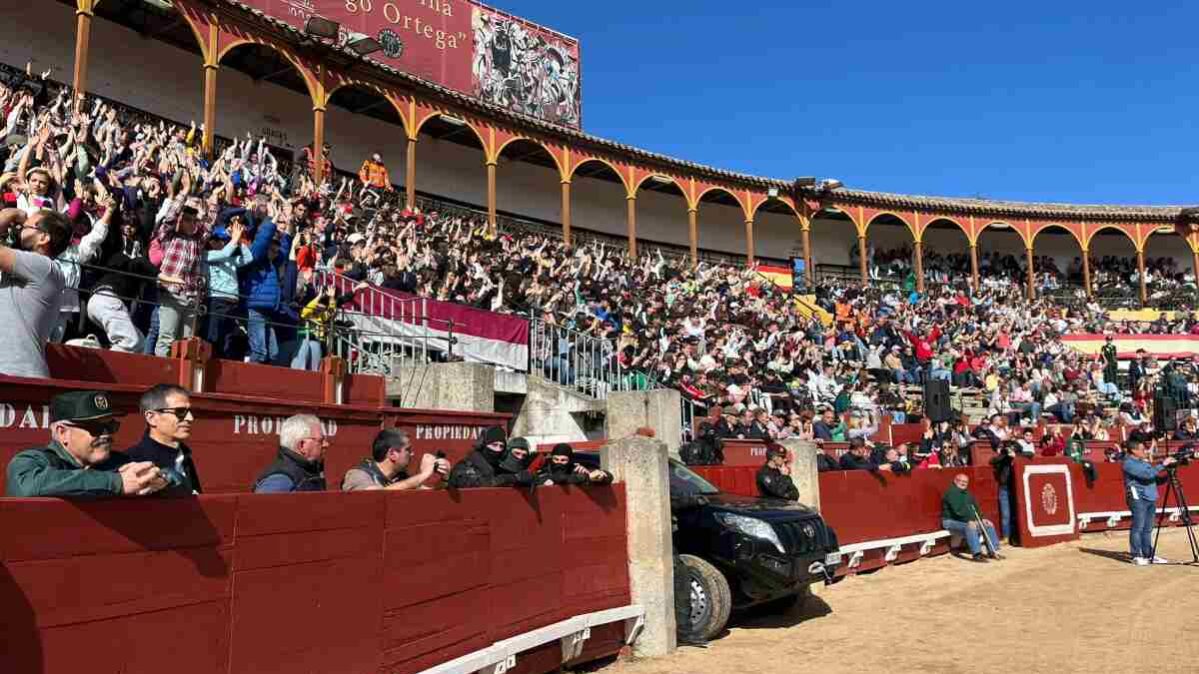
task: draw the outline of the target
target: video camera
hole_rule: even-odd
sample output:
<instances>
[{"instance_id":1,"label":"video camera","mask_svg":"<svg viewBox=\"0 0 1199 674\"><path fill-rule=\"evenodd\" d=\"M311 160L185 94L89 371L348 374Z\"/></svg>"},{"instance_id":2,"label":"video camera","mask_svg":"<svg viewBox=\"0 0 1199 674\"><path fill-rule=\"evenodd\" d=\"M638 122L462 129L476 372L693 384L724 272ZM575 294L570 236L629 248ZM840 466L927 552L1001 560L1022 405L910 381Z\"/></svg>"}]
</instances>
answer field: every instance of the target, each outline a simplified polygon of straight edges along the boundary
<instances>
[{"instance_id":1,"label":"video camera","mask_svg":"<svg viewBox=\"0 0 1199 674\"><path fill-rule=\"evenodd\" d=\"M1171 469L1181 466L1188 466L1196 458L1197 452L1194 444L1189 443L1176 451L1172 456L1177 463L1166 468Z\"/></svg>"}]
</instances>

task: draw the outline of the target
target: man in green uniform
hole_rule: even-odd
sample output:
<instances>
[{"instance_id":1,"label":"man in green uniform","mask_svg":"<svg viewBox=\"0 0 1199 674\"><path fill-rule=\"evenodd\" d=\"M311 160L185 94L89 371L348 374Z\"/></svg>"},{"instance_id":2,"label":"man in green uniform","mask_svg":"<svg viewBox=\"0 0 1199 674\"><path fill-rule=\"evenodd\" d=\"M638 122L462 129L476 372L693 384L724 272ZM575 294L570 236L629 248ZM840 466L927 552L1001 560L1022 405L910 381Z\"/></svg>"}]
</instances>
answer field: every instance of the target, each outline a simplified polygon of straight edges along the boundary
<instances>
[{"instance_id":1,"label":"man in green uniform","mask_svg":"<svg viewBox=\"0 0 1199 674\"><path fill-rule=\"evenodd\" d=\"M123 453L111 451L113 436L119 428L108 395L100 391L72 391L55 396L51 402L51 440L48 445L22 451L11 460L7 468L6 495L10 497L73 497L142 496L156 493L168 485L167 479L152 462L132 462Z\"/></svg>"},{"instance_id":2,"label":"man in green uniform","mask_svg":"<svg viewBox=\"0 0 1199 674\"><path fill-rule=\"evenodd\" d=\"M1118 388L1118 356L1117 349L1114 343L1113 336L1107 335L1105 344L1101 350L1101 354L1104 364L1104 382L1109 383Z\"/></svg>"}]
</instances>

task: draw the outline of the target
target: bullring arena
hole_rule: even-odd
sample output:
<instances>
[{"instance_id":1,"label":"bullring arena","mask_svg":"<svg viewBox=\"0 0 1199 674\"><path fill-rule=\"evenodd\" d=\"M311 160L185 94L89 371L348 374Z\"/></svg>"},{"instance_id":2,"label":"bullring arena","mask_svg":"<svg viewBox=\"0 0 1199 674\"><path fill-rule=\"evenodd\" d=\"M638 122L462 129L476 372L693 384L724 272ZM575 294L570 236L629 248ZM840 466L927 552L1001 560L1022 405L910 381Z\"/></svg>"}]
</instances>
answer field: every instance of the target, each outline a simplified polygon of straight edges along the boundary
<instances>
[{"instance_id":1,"label":"bullring arena","mask_svg":"<svg viewBox=\"0 0 1199 674\"><path fill-rule=\"evenodd\" d=\"M1048 672L1199 671L1199 647L1188 626L1199 610L1199 566L1129 558L1129 529L1155 507L1163 525L1157 556L1188 562L1187 512L1165 490L1130 503L1127 469L1194 455L1199 436L1199 207L1017 202L870 191L827 177L762 177L655 153L584 131L580 41L474 0L9 0L0 15L0 164L0 466L0 674L307 673L469 674L771 672ZM963 474L982 518L1005 531L1004 559L988 561L950 531L969 526L942 499ZM1176 474L1199 495L1199 460Z\"/></svg>"}]
</instances>

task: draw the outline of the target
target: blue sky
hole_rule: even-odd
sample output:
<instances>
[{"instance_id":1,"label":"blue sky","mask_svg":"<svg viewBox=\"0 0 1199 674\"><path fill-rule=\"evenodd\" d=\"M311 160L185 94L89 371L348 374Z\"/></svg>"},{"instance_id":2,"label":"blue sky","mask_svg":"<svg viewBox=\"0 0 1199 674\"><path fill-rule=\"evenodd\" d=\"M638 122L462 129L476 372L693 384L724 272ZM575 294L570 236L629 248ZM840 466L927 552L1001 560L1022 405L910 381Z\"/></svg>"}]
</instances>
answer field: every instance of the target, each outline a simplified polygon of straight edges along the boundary
<instances>
[{"instance_id":1,"label":"blue sky","mask_svg":"<svg viewBox=\"0 0 1199 674\"><path fill-rule=\"evenodd\" d=\"M1196 118L1199 107L1199 42L1194 39L1199 12L1196 3L1032 2L786 2L494 0L492 5L579 38L583 48L583 116L587 132L658 152L727 169L781 178L809 175L839 178L851 187L907 193L1082 203L1199 204L1199 172L1195 171Z\"/></svg>"}]
</instances>

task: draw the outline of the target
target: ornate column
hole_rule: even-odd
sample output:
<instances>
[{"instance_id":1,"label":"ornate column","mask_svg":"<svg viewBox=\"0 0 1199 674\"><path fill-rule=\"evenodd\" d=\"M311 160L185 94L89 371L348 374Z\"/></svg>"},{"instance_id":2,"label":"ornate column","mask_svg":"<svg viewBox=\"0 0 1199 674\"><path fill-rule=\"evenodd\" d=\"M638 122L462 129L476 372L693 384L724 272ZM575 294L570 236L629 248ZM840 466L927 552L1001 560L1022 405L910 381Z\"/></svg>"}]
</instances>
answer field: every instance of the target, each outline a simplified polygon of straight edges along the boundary
<instances>
[{"instance_id":1,"label":"ornate column","mask_svg":"<svg viewBox=\"0 0 1199 674\"><path fill-rule=\"evenodd\" d=\"M636 196L627 195L627 215L628 255L635 260L637 256L636 221Z\"/></svg>"},{"instance_id":2,"label":"ornate column","mask_svg":"<svg viewBox=\"0 0 1199 674\"><path fill-rule=\"evenodd\" d=\"M867 256L867 239L865 235L860 233L858 237L859 255L859 262L861 282L863 286L869 285L869 274Z\"/></svg>"},{"instance_id":3,"label":"ornate column","mask_svg":"<svg viewBox=\"0 0 1199 674\"><path fill-rule=\"evenodd\" d=\"M1082 251L1082 262L1084 286L1088 299L1093 296L1093 292L1091 280L1091 275L1089 259L1089 250L1084 248Z\"/></svg>"},{"instance_id":4,"label":"ornate column","mask_svg":"<svg viewBox=\"0 0 1199 674\"><path fill-rule=\"evenodd\" d=\"M810 287L815 284L815 276L813 264L810 235L810 224L806 227L801 225L803 252L805 263L805 276Z\"/></svg>"},{"instance_id":5,"label":"ornate column","mask_svg":"<svg viewBox=\"0 0 1199 674\"><path fill-rule=\"evenodd\" d=\"M1028 298L1030 302L1036 299L1035 274L1033 255L1033 249L1031 245L1026 247L1027 280L1027 290Z\"/></svg>"},{"instance_id":6,"label":"ornate column","mask_svg":"<svg viewBox=\"0 0 1199 674\"><path fill-rule=\"evenodd\" d=\"M916 277L916 288L919 293L923 294L925 291L925 277L923 265L923 242L917 239L914 243L914 266Z\"/></svg>"},{"instance_id":7,"label":"ornate column","mask_svg":"<svg viewBox=\"0 0 1199 674\"><path fill-rule=\"evenodd\" d=\"M688 208L689 236L691 262L693 267L698 266L698 210L695 208Z\"/></svg>"},{"instance_id":8,"label":"ornate column","mask_svg":"<svg viewBox=\"0 0 1199 674\"><path fill-rule=\"evenodd\" d=\"M203 154L211 158L214 152L215 116L217 89L217 73L219 66L216 62L205 62L203 66L204 74L204 98L203 121L204 127L202 139Z\"/></svg>"},{"instance_id":9,"label":"ornate column","mask_svg":"<svg viewBox=\"0 0 1199 674\"><path fill-rule=\"evenodd\" d=\"M405 191L406 203L408 208L414 208L416 201L416 170L417 148L418 138L414 137L408 137L406 147L406 158Z\"/></svg>"},{"instance_id":10,"label":"ornate column","mask_svg":"<svg viewBox=\"0 0 1199 674\"><path fill-rule=\"evenodd\" d=\"M1142 307L1146 306L1148 301L1147 286L1145 275L1145 261L1143 249L1137 251L1137 260L1139 280L1140 303Z\"/></svg>"},{"instance_id":11,"label":"ornate column","mask_svg":"<svg viewBox=\"0 0 1199 674\"><path fill-rule=\"evenodd\" d=\"M571 230L572 226L571 217L571 180L567 179L561 181L561 219L563 230L563 240L567 245L571 245Z\"/></svg>"},{"instance_id":12,"label":"ornate column","mask_svg":"<svg viewBox=\"0 0 1199 674\"><path fill-rule=\"evenodd\" d=\"M324 165L325 161L324 150L324 120L326 108L323 104L313 108L314 116L314 129L313 152L315 157L314 170L314 181L318 186L323 183L324 175Z\"/></svg>"},{"instance_id":13,"label":"ornate column","mask_svg":"<svg viewBox=\"0 0 1199 674\"><path fill-rule=\"evenodd\" d=\"M73 79L73 87L77 97L76 102L77 110L79 102L78 95L86 92L90 41L90 31L91 21L94 15L94 8L95 0L77 0L77 11L76 42Z\"/></svg>"},{"instance_id":14,"label":"ornate column","mask_svg":"<svg viewBox=\"0 0 1199 674\"><path fill-rule=\"evenodd\" d=\"M980 286L980 280L978 254L977 244L972 242L969 246L971 265L971 276L973 285L976 291Z\"/></svg>"},{"instance_id":15,"label":"ornate column","mask_svg":"<svg viewBox=\"0 0 1199 674\"><path fill-rule=\"evenodd\" d=\"M745 221L745 228L747 244L747 264L751 266L755 264L755 256L754 237L753 232L754 222L752 218L750 218Z\"/></svg>"},{"instance_id":16,"label":"ornate column","mask_svg":"<svg viewBox=\"0 0 1199 674\"><path fill-rule=\"evenodd\" d=\"M497 211L496 178L497 162L493 160L486 161L487 175L488 221L490 230L495 233L497 225Z\"/></svg>"}]
</instances>

